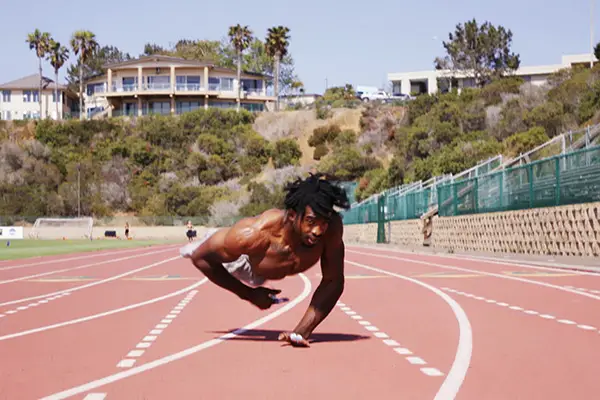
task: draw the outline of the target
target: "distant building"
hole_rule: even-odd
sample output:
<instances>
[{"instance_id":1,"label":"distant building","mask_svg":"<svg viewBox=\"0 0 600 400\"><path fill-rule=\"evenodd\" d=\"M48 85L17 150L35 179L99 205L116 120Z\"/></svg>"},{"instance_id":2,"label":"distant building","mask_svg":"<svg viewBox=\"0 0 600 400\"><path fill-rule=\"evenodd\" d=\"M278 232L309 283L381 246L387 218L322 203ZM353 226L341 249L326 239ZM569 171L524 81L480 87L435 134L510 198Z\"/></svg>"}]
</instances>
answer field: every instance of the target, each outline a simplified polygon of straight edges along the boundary
<instances>
[{"instance_id":1,"label":"distant building","mask_svg":"<svg viewBox=\"0 0 600 400\"><path fill-rule=\"evenodd\" d=\"M312 104L316 101L322 97L322 95L314 93L297 93L299 94L294 94L280 95L279 98L280 104L283 108L283 106L292 107L298 105L303 106L307 106Z\"/></svg>"},{"instance_id":2,"label":"distant building","mask_svg":"<svg viewBox=\"0 0 600 400\"><path fill-rule=\"evenodd\" d=\"M475 86L474 80L460 73L454 73L448 70L434 70L430 71L388 73L388 80L393 84L393 93L411 94L412 93L421 94L425 93L432 94L440 90L444 92L449 90L449 78L452 77L452 87L462 88ZM558 64L538 66L524 66L516 70L513 74L522 78L527 82L537 85L543 85L547 80L548 76L564 68L570 68L577 65L589 65L592 58L595 63L599 60L589 54L581 54L579 55L567 55L562 57L562 63Z\"/></svg>"},{"instance_id":3,"label":"distant building","mask_svg":"<svg viewBox=\"0 0 600 400\"><path fill-rule=\"evenodd\" d=\"M236 70L218 67L214 64L161 55L152 55L104 66L108 73L85 81L86 99L86 110L89 116L100 113L110 116L138 116L150 114L180 114L200 108L216 107L223 108L235 108L238 83ZM264 111L269 102L274 102L275 98L266 87L270 77L257 73L242 72L241 79L242 90L241 95L241 106L251 111Z\"/></svg>"},{"instance_id":4,"label":"distant building","mask_svg":"<svg viewBox=\"0 0 600 400\"><path fill-rule=\"evenodd\" d=\"M42 119L48 118L55 119L62 119L71 117L71 110L78 110L78 95L69 90L67 86L59 83L58 87L59 95L58 104L59 102L58 116L56 109L57 98L56 98L54 81L46 77L43 77L42 88L42 114L40 117L39 98L39 74L34 74L2 84L0 86L0 119L7 120Z\"/></svg>"}]
</instances>

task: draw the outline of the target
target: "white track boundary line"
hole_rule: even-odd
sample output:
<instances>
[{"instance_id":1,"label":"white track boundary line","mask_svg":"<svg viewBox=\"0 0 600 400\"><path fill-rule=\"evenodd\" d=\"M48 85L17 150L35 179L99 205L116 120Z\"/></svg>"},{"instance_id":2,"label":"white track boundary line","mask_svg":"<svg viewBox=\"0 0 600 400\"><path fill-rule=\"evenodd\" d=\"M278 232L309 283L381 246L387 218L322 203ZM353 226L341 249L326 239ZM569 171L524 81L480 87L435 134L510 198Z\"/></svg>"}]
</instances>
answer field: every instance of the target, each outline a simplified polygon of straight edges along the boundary
<instances>
[{"instance_id":1,"label":"white track boundary line","mask_svg":"<svg viewBox=\"0 0 600 400\"><path fill-rule=\"evenodd\" d=\"M513 280L554 289L571 293L591 298L596 300L600 300L600 296L598 296L588 293L570 289L560 286L540 281L531 280L524 278L504 275L488 272L453 266L444 265L431 262L393 256L389 256L384 254L368 253L351 250L347 250L347 253L352 253L383 258L414 263L448 269L494 277L504 279Z\"/></svg>"},{"instance_id":2,"label":"white track boundary line","mask_svg":"<svg viewBox=\"0 0 600 400\"><path fill-rule=\"evenodd\" d=\"M412 351L402 346L395 340L389 337L387 333L381 331L370 322L363 319L363 316L358 314L345 304L338 302L337 305L340 309L377 338L381 339L384 344L388 346L397 353L402 355L413 354ZM419 370L427 376L434 376L436 377L445 375L438 369L430 367L423 367ZM421 358L417 357L413 356L405 356L405 359L412 364L424 365L428 363Z\"/></svg>"},{"instance_id":3,"label":"white track boundary line","mask_svg":"<svg viewBox=\"0 0 600 400\"><path fill-rule=\"evenodd\" d=\"M549 271L566 270L576 275L599 276L599 273L595 272L588 272L580 270L586 268L585 266L531 261L531 263L535 263L540 265L525 264L529 261L519 260L509 260L503 261L504 259L498 258L479 256L460 255L440 254L435 254L422 251L416 251L412 252L395 248L385 248L380 246L358 245L351 244L346 247L351 248L355 248L377 250L403 254L418 255L458 260L478 261L493 264L511 266L516 266L525 268ZM573 268L578 268L578 270L574 270Z\"/></svg>"},{"instance_id":4,"label":"white track boundary line","mask_svg":"<svg viewBox=\"0 0 600 400\"><path fill-rule=\"evenodd\" d=\"M118 368L128 368L133 366L136 362L138 358L142 356L149 347L158 339L159 335L163 333L173 321L198 292L197 290L191 290L186 297L177 304L169 311L168 311L166 316L161 317L161 321L150 330L141 341L137 343L136 347L129 351L125 358L121 359L117 365Z\"/></svg>"},{"instance_id":5,"label":"white track boundary line","mask_svg":"<svg viewBox=\"0 0 600 400\"><path fill-rule=\"evenodd\" d=\"M59 392L45 397L39 400L54 400L63 399L130 377L178 360L208 348L212 347L247 331L253 329L266 323L289 311L308 297L311 291L312 287L310 280L303 274L299 274L304 283L304 288L301 294L296 298L275 311L236 330L214 339L209 340L179 352L167 356L112 375L107 376L88 383Z\"/></svg>"},{"instance_id":6,"label":"white track boundary line","mask_svg":"<svg viewBox=\"0 0 600 400\"><path fill-rule=\"evenodd\" d=\"M460 291L447 287L443 287L442 290L469 298L471 298L480 301L484 301L485 303L498 305L507 309L523 312L525 315L538 316L547 320L553 320L562 324L575 326L585 331L597 332L599 330L593 326L584 324L579 324L570 320L557 317L550 314L546 314L530 309L523 307L511 305L507 303L485 298L481 296L477 296L473 294Z\"/></svg>"},{"instance_id":7,"label":"white track boundary line","mask_svg":"<svg viewBox=\"0 0 600 400\"><path fill-rule=\"evenodd\" d=\"M162 250L141 254L137 254L125 257L107 260L95 263L87 264L81 266L66 268L66 269L50 271L42 273L21 277L3 281L0 281L0 285L41 277L59 273L71 271L90 267L122 261L157 254L164 253L172 249L164 249Z\"/></svg>"},{"instance_id":8,"label":"white track boundary line","mask_svg":"<svg viewBox=\"0 0 600 400\"><path fill-rule=\"evenodd\" d=\"M0 336L0 341L11 339L49 330L71 325L96 319L137 308L158 302L172 297L177 296L194 289L209 281L206 277L203 280L184 288L174 292L142 302L115 309L81 318L71 320L55 324L15 333L3 336Z\"/></svg>"},{"instance_id":9,"label":"white track boundary line","mask_svg":"<svg viewBox=\"0 0 600 400\"><path fill-rule=\"evenodd\" d=\"M451 297L439 289L424 282L385 270L372 267L345 259L346 263L411 282L423 287L431 291L440 297L449 305L453 312L458 323L459 329L459 337L458 344L454 361L443 383L435 396L434 400L447 400L455 398L465 378L469 368L473 346L472 329L468 318L465 312L459 304Z\"/></svg>"},{"instance_id":10,"label":"white track boundary line","mask_svg":"<svg viewBox=\"0 0 600 400\"><path fill-rule=\"evenodd\" d=\"M136 252L141 252L144 250L148 250L149 247L156 248L164 247L167 248L175 248L181 245L157 245L153 246L144 246L132 249L121 250L109 252L97 253L68 258L59 258L51 260L46 261L42 261L34 263L0 267L0 271L16 269L34 266L51 264L84 259L91 258L95 258L104 256L115 255L119 255L131 253ZM51 255L61 257L62 255ZM45 257L44 255L39 257ZM9 261L15 261L14 259ZM62 254L67 255L69 254Z\"/></svg>"},{"instance_id":11,"label":"white track boundary line","mask_svg":"<svg viewBox=\"0 0 600 400\"><path fill-rule=\"evenodd\" d=\"M68 292L71 293L80 290L98 285L119 279L126 276L163 264L177 259L181 259L181 256L173 257L133 270L102 280L79 286L55 292L37 296L1 303L0 306L3 306L21 303L29 301L53 296Z\"/></svg>"}]
</instances>

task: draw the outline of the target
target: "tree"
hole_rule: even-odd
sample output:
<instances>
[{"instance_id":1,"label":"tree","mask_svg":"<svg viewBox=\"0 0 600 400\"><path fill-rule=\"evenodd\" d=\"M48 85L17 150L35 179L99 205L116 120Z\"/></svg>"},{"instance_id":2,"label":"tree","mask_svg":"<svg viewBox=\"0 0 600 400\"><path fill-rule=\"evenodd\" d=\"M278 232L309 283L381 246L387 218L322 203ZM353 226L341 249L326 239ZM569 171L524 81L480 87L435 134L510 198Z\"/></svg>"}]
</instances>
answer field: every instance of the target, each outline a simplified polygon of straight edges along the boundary
<instances>
[{"instance_id":1,"label":"tree","mask_svg":"<svg viewBox=\"0 0 600 400\"><path fill-rule=\"evenodd\" d=\"M124 53L114 46L107 45L97 49L97 50L90 55L83 67L83 80L85 81L95 76L105 74L105 70L104 65L126 61L132 58L129 53ZM78 86L79 78L79 65L70 65L67 74L67 80L69 85ZM72 90L78 90L74 86Z\"/></svg>"},{"instance_id":2,"label":"tree","mask_svg":"<svg viewBox=\"0 0 600 400\"><path fill-rule=\"evenodd\" d=\"M238 58L237 51L229 38L225 37L219 41L201 40L190 40L186 39L178 41L174 46L166 47L153 43L146 43L142 55L146 56L155 54L171 56L200 61L210 61L218 67L236 69ZM255 37L250 40L247 50L242 56L242 71L258 73L272 76L274 71L273 58L267 54L265 42ZM283 93L291 89L294 81L299 80L294 71L294 61L289 52L280 59L279 67L278 92ZM267 87L271 86L272 82L268 82Z\"/></svg>"},{"instance_id":3,"label":"tree","mask_svg":"<svg viewBox=\"0 0 600 400\"><path fill-rule=\"evenodd\" d=\"M462 24L458 24L454 33L449 33L449 42L444 41L443 45L447 53L446 57L434 59L435 68L439 70L449 70L453 72L460 72L474 79L477 85L481 87L490 81L518 68L520 64L520 56L511 52L510 48L512 43L512 32L501 26L497 27L486 21L480 27L475 19Z\"/></svg>"},{"instance_id":4,"label":"tree","mask_svg":"<svg viewBox=\"0 0 600 400\"><path fill-rule=\"evenodd\" d=\"M80 117L81 121L84 117L85 112L83 104L83 70L84 66L88 60L97 50L99 46L95 34L89 31L79 30L74 33L70 42L72 48L75 55L79 55L78 67L79 69L79 95Z\"/></svg>"},{"instance_id":5,"label":"tree","mask_svg":"<svg viewBox=\"0 0 600 400\"><path fill-rule=\"evenodd\" d=\"M69 57L69 50L59 42L52 40L50 42L48 56L50 63L54 69L55 75L55 92L56 114L57 119L60 118L59 105L61 102L61 97L58 90L59 71L68 59Z\"/></svg>"},{"instance_id":6,"label":"tree","mask_svg":"<svg viewBox=\"0 0 600 400\"><path fill-rule=\"evenodd\" d=\"M240 111L241 95L241 83L242 61L242 53L249 47L252 40L252 31L246 26L242 27L239 23L235 26L231 26L228 33L231 45L233 46L237 54L237 80L238 84L237 91L237 111Z\"/></svg>"},{"instance_id":7,"label":"tree","mask_svg":"<svg viewBox=\"0 0 600 400\"><path fill-rule=\"evenodd\" d=\"M80 77L80 69L83 69L82 73L84 82L89 79L96 76L101 75L106 73L104 66L107 64L117 63L129 60L133 57L128 53L124 53L115 46L107 45L101 47L91 54L82 68L77 65L71 64L67 70L67 81L72 91L78 91Z\"/></svg>"},{"instance_id":8,"label":"tree","mask_svg":"<svg viewBox=\"0 0 600 400\"><path fill-rule=\"evenodd\" d=\"M39 67L39 86L38 99L40 114L40 120L42 117L42 87L43 83L42 60L46 54L49 50L50 40L51 40L50 35L47 31L42 33L39 29L35 29L33 33L28 34L26 41L29 45L29 49L31 50L35 49L36 55L38 57Z\"/></svg>"},{"instance_id":9,"label":"tree","mask_svg":"<svg viewBox=\"0 0 600 400\"><path fill-rule=\"evenodd\" d=\"M265 44L267 55L274 59L274 68L275 72L274 85L274 93L276 100L275 110L279 111L279 90L280 68L280 64L281 58L288 54L289 38L288 32L290 31L288 27L281 26L277 26L268 29L268 33Z\"/></svg>"},{"instance_id":10,"label":"tree","mask_svg":"<svg viewBox=\"0 0 600 400\"><path fill-rule=\"evenodd\" d=\"M600 41L599 44L598 42L594 48L594 55L597 60L600 60Z\"/></svg>"}]
</instances>

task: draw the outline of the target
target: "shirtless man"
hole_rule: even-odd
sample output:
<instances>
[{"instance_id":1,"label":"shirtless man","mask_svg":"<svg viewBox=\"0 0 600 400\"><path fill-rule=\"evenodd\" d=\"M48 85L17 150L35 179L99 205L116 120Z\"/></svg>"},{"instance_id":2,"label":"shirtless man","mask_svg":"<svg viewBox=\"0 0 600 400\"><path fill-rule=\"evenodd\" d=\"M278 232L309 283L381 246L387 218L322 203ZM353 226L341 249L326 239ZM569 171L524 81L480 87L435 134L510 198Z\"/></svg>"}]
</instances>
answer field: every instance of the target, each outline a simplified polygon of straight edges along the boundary
<instances>
[{"instance_id":1,"label":"shirtless man","mask_svg":"<svg viewBox=\"0 0 600 400\"><path fill-rule=\"evenodd\" d=\"M193 265L215 284L264 310L279 300L275 296L282 291L259 286L270 280L279 280L305 271L320 261L322 278L303 317L293 331L281 333L278 339L296 346L308 346L307 340L317 326L326 318L342 294L344 287L344 257L343 226L341 217L333 207L348 209L349 204L345 191L325 180L321 174L312 174L305 180L299 179L287 185L284 210L272 209L252 218L244 218L229 228L211 230L202 240L188 245L181 249L182 256L191 259Z\"/></svg>"}]
</instances>

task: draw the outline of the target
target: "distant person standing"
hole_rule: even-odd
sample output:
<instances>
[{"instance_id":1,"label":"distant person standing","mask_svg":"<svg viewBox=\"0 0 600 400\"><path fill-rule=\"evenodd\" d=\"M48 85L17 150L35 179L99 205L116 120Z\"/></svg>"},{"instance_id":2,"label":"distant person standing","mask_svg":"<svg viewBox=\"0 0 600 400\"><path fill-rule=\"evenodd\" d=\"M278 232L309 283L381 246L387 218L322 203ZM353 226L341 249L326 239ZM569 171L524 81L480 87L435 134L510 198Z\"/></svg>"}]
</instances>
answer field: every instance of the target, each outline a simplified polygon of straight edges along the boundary
<instances>
[{"instance_id":1,"label":"distant person standing","mask_svg":"<svg viewBox=\"0 0 600 400\"><path fill-rule=\"evenodd\" d=\"M188 220L187 225L187 230L186 235L187 237L189 242L192 242L193 240L194 235L193 226L191 220Z\"/></svg>"},{"instance_id":2,"label":"distant person standing","mask_svg":"<svg viewBox=\"0 0 600 400\"><path fill-rule=\"evenodd\" d=\"M128 241L129 238L129 224L126 220L125 227L125 236Z\"/></svg>"}]
</instances>

